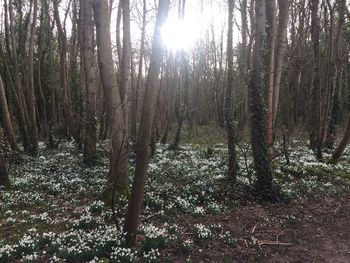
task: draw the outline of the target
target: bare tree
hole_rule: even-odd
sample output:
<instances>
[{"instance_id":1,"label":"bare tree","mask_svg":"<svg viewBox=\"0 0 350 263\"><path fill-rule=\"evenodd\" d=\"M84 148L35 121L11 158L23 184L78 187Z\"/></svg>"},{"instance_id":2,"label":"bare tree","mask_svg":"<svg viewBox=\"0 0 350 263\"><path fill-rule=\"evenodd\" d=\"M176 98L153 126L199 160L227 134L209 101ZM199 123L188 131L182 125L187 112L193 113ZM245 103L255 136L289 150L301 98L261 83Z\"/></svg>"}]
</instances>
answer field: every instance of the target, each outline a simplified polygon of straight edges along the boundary
<instances>
[{"instance_id":1,"label":"bare tree","mask_svg":"<svg viewBox=\"0 0 350 263\"><path fill-rule=\"evenodd\" d=\"M119 195L127 194L128 190L128 179L127 175L128 155L128 148L125 106L122 102L115 73L112 51L110 28L110 20L108 4L108 0L93 0L93 6L97 36L98 58L99 66L103 89L104 89L104 96L106 103L109 126L110 150L110 156L109 175L105 193L106 195L106 199L110 201L114 199L113 193L115 188Z\"/></svg>"},{"instance_id":2,"label":"bare tree","mask_svg":"<svg viewBox=\"0 0 350 263\"><path fill-rule=\"evenodd\" d=\"M126 218L125 227L127 234L127 241L128 245L133 245L136 238L137 229L139 222L139 217L142 211L142 203L147 170L149 164L150 154L150 147L152 131L152 126L154 109L156 97L156 93L161 62L163 54L163 48L160 29L167 16L169 7L169 0L159 0L158 11L152 47L151 59L146 83L142 108L141 120L138 141L135 149L136 155L136 167L134 180Z\"/></svg>"},{"instance_id":3,"label":"bare tree","mask_svg":"<svg viewBox=\"0 0 350 263\"><path fill-rule=\"evenodd\" d=\"M85 86L85 125L84 148L84 160L87 162L91 162L95 161L96 157L96 119L95 121L96 113L96 90L94 80L94 74L93 67L94 63L93 52L93 30L92 7L92 0L80 0L80 6L82 14L82 27L81 57L83 61L84 70Z\"/></svg>"},{"instance_id":4,"label":"bare tree","mask_svg":"<svg viewBox=\"0 0 350 263\"><path fill-rule=\"evenodd\" d=\"M0 75L0 101L2 113L3 122L4 130L6 136L13 150L18 150L18 146L17 143L13 129L10 112L9 111L7 100L3 83L2 78Z\"/></svg>"},{"instance_id":5,"label":"bare tree","mask_svg":"<svg viewBox=\"0 0 350 263\"><path fill-rule=\"evenodd\" d=\"M36 108L36 101L34 87L34 44L36 32L36 28L38 8L38 0L33 0L33 4L32 21L30 27L29 45L28 52L28 99L27 99L29 118L30 129L31 145L31 154L37 155L38 147L38 133L37 129Z\"/></svg>"},{"instance_id":6,"label":"bare tree","mask_svg":"<svg viewBox=\"0 0 350 263\"><path fill-rule=\"evenodd\" d=\"M0 186L5 186L5 187L10 183L9 179L6 164L4 156L3 148L1 140L0 142Z\"/></svg>"},{"instance_id":7,"label":"bare tree","mask_svg":"<svg viewBox=\"0 0 350 263\"><path fill-rule=\"evenodd\" d=\"M229 157L228 160L228 179L233 182L235 182L238 170L238 164L237 160L235 146L236 148L236 128L234 124L234 112L233 108L234 104L233 87L234 83L233 50L233 18L234 4L234 0L229 0L228 21L227 51L227 76L225 104L225 117L227 134L228 152Z\"/></svg>"},{"instance_id":8,"label":"bare tree","mask_svg":"<svg viewBox=\"0 0 350 263\"><path fill-rule=\"evenodd\" d=\"M252 62L253 69L252 67L249 85L250 94L251 130L252 151L253 153L254 165L257 177L256 184L256 190L258 195L265 199L273 199L275 198L273 190L272 180L272 176L269 163L265 132L266 132L266 115L264 109L263 93L264 93L265 82L263 78L265 72L264 69L263 57L266 51L266 43L265 20L266 20L265 13L265 0L256 1L255 8L256 19L255 30L255 44Z\"/></svg>"}]
</instances>

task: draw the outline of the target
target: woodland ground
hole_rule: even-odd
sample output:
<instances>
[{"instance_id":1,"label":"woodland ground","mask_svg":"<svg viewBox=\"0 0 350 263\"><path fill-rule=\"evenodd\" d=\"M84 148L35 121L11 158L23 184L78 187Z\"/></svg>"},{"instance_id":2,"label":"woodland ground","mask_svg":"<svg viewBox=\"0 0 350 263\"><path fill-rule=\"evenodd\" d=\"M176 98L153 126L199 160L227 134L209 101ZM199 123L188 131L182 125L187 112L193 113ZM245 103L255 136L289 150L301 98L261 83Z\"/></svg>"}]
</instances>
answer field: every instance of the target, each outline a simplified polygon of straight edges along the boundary
<instances>
[{"instance_id":1,"label":"woodland ground","mask_svg":"<svg viewBox=\"0 0 350 263\"><path fill-rule=\"evenodd\" d=\"M252 198L252 184L254 180L249 149L243 143L240 147L240 171L237 185L233 190L225 180L227 147L219 143L208 146L185 144L176 154L163 146L158 146L150 166L145 196L144 211L136 248L129 249L123 248L124 234L114 226L116 220L121 226L128 201L122 199L115 208L116 215L100 201L107 171L107 159L102 156L95 166L88 166L82 162L82 156L76 150L73 143L63 142L58 149L48 149L41 143L38 157L18 156L8 156L12 189L0 192L0 262L214 262L350 262L350 148L346 152L340 163L334 166L317 162L310 150L299 142L294 142L289 151L291 164L287 165L283 155L277 158L274 167L275 183L281 191L281 202L276 204L262 203ZM134 169L134 157L130 155L130 175Z\"/></svg>"}]
</instances>

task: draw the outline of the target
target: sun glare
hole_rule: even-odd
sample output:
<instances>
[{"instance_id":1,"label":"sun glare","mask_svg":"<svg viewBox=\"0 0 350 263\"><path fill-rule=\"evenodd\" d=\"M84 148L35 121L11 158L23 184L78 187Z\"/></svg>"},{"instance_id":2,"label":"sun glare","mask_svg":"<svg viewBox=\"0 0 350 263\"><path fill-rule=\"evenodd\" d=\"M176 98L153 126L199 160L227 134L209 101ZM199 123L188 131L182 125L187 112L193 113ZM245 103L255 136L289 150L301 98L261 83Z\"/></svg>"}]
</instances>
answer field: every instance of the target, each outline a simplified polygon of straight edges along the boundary
<instances>
[{"instance_id":1,"label":"sun glare","mask_svg":"<svg viewBox=\"0 0 350 263\"><path fill-rule=\"evenodd\" d=\"M196 42L200 37L199 30L192 22L187 20L181 21L174 18L169 18L163 26L161 30L162 34L162 39L166 47L170 50L175 51L183 49L187 50L193 47Z\"/></svg>"},{"instance_id":2,"label":"sun glare","mask_svg":"<svg viewBox=\"0 0 350 263\"><path fill-rule=\"evenodd\" d=\"M195 43L209 35L207 33L213 30L215 31L215 38L219 36L226 22L225 6L221 3L215 4L209 1L202 0L202 4L199 6L197 1L189 1L186 5L185 16L183 21L178 18L176 5L171 11L167 20L161 29L162 35L162 39L167 49L173 51L182 50L189 50L195 47Z\"/></svg>"}]
</instances>

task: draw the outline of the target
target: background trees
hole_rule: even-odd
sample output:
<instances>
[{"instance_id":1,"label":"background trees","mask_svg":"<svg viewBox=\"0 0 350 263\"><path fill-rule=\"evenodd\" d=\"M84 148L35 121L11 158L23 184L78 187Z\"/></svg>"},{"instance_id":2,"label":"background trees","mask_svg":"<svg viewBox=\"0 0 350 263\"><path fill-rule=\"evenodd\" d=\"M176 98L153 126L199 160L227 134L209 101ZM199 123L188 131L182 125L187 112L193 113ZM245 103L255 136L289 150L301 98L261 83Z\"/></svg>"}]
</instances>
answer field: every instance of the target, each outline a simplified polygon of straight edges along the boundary
<instances>
[{"instance_id":1,"label":"background trees","mask_svg":"<svg viewBox=\"0 0 350 263\"><path fill-rule=\"evenodd\" d=\"M300 133L300 139L308 138L310 147L319 161L336 163L343 152L349 139L349 123L343 136L340 131L349 115L350 103L350 67L349 56L350 28L347 1L316 0L216 1L203 0L200 4L184 0L174 1L162 0L158 3L143 0L91 1L4 0L0 41L0 83L1 123L7 143L16 151L22 146L24 151L35 156L41 140L52 148L58 147L61 140L73 140L78 151L83 150L83 160L92 165L98 158L98 137L109 140L100 144L110 158L108 180L105 199L114 202L122 195L128 198L130 194L129 165L136 153L135 181L132 188L126 225L131 243L134 239L141 209L144 186L150 154L149 144L172 142L173 151L181 151L181 141L192 141L209 129L206 143L214 137L211 133L226 134L228 149L228 175L233 182L238 172L237 143L246 142L251 144L255 170L255 191L264 198L273 199L273 159L281 153L280 141L287 156L292 134ZM7 173L3 151L8 151L5 146L1 153L2 179ZM324 159L324 152L329 149L334 152L330 160ZM251 131L250 137L245 133L247 125ZM165 18L169 8L169 20Z\"/></svg>"}]
</instances>

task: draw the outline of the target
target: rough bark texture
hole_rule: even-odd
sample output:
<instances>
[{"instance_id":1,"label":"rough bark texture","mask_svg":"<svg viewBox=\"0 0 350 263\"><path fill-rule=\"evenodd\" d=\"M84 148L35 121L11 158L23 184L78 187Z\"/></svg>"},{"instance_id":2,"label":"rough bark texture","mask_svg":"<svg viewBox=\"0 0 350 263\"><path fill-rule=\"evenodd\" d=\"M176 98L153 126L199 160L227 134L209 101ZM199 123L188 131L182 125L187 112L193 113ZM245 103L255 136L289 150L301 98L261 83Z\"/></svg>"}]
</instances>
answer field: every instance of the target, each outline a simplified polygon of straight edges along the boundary
<instances>
[{"instance_id":1,"label":"rough bark texture","mask_svg":"<svg viewBox=\"0 0 350 263\"><path fill-rule=\"evenodd\" d=\"M61 93L63 104L61 106L63 113L64 120L66 125L65 127L68 138L71 134L75 137L74 131L75 133L75 127L74 129L72 110L70 96L70 92L68 82L67 56L67 39L66 34L62 26L59 15L58 0L53 0L54 12L54 17L56 24L59 37L60 59L60 83Z\"/></svg>"},{"instance_id":2,"label":"rough bark texture","mask_svg":"<svg viewBox=\"0 0 350 263\"><path fill-rule=\"evenodd\" d=\"M233 58L234 60L233 51L233 18L234 4L234 0L229 0L228 21L227 53L227 84L225 102L225 117L227 134L228 148L228 179L233 182L236 180L236 176L238 171L238 164L237 160L235 146L236 148L236 129L234 123L234 100L233 91L234 77Z\"/></svg>"},{"instance_id":3,"label":"rough bark texture","mask_svg":"<svg viewBox=\"0 0 350 263\"><path fill-rule=\"evenodd\" d=\"M137 133L138 110L139 99L139 95L142 87L143 77L143 60L145 49L146 26L146 17L147 9L146 0L143 0L143 10L142 25L141 34L140 53L138 66L137 81L135 88L133 89L132 104L133 102L131 109L131 136L132 140L136 141Z\"/></svg>"},{"instance_id":4,"label":"rough bark texture","mask_svg":"<svg viewBox=\"0 0 350 263\"><path fill-rule=\"evenodd\" d=\"M13 10L13 1L9 0L9 5L8 3L9 10L10 26L11 52L11 56L14 74L14 95L17 108L17 112L19 127L22 139L23 144L25 151L29 152L31 147L31 143L29 134L28 121L28 117L24 97L22 84L20 78L20 71L19 67L18 58L17 48L18 48L15 30L15 22Z\"/></svg>"},{"instance_id":5,"label":"rough bark texture","mask_svg":"<svg viewBox=\"0 0 350 263\"><path fill-rule=\"evenodd\" d=\"M37 155L38 147L38 133L37 129L36 108L36 103L34 87L34 43L36 32L36 27L38 8L38 0L33 0L33 6L32 21L30 27L29 47L28 50L28 96L27 103L29 119L29 123L31 142L31 146L30 153L33 155Z\"/></svg>"},{"instance_id":6,"label":"rough bark texture","mask_svg":"<svg viewBox=\"0 0 350 263\"><path fill-rule=\"evenodd\" d=\"M0 186L7 186L9 183L9 179L6 164L3 151L2 141L0 141Z\"/></svg>"},{"instance_id":7,"label":"rough bark texture","mask_svg":"<svg viewBox=\"0 0 350 263\"><path fill-rule=\"evenodd\" d=\"M127 233L127 241L129 245L133 245L135 241L139 219L142 209L142 203L147 170L149 164L150 154L150 146L152 131L152 125L158 80L160 70L160 66L163 54L163 45L162 45L160 29L167 16L169 7L169 0L159 0L158 11L156 21L156 25L154 34L150 64L147 80L145 86L145 90L142 108L141 120L138 140L137 145L135 150L136 154L136 165L135 176L128 208L125 225L125 229Z\"/></svg>"},{"instance_id":8,"label":"rough bark texture","mask_svg":"<svg viewBox=\"0 0 350 263\"><path fill-rule=\"evenodd\" d=\"M98 58L100 72L106 105L109 125L110 151L110 159L109 174L106 191L106 198L110 198L110 192L116 190L119 195L124 195L128 193L128 179L127 175L128 155L128 151L127 130L124 109L122 103L114 69L114 64L111 44L110 23L108 1L106 0L94 0L93 5L97 36Z\"/></svg>"},{"instance_id":9,"label":"rough bark texture","mask_svg":"<svg viewBox=\"0 0 350 263\"><path fill-rule=\"evenodd\" d=\"M263 94L265 90L263 56L266 50L265 15L265 1L256 1L256 6L255 43L253 58L253 67L251 73L249 85L250 95L251 127L251 136L254 165L257 177L256 184L256 190L258 195L265 199L270 199L274 198L272 183L272 176L269 164L265 133L266 129L266 116L263 98Z\"/></svg>"},{"instance_id":10,"label":"rough bark texture","mask_svg":"<svg viewBox=\"0 0 350 263\"><path fill-rule=\"evenodd\" d=\"M271 147L273 143L273 107L274 85L274 80L275 58L276 36L276 4L275 0L265 0L266 8L266 17L267 25L266 23L267 45L267 50L265 60L265 66L267 69L266 79L267 87L267 107L268 105L267 114L267 142L269 147Z\"/></svg>"},{"instance_id":11,"label":"rough bark texture","mask_svg":"<svg viewBox=\"0 0 350 263\"><path fill-rule=\"evenodd\" d=\"M81 56L84 61L83 63L84 67L85 87L85 124L84 149L83 153L84 161L89 162L94 162L96 159L96 114L96 90L94 80L94 72L92 68L94 64L93 53L93 31L92 8L92 0L80 0L80 6L82 14L83 38L81 50L82 53Z\"/></svg>"},{"instance_id":12,"label":"rough bark texture","mask_svg":"<svg viewBox=\"0 0 350 263\"><path fill-rule=\"evenodd\" d=\"M327 147L331 148L334 144L336 136L337 125L339 121L340 109L340 95L339 95L341 88L341 83L343 59L341 57L340 52L341 48L340 45L343 27L344 26L345 18L346 0L340 0L337 5L339 14L338 19L338 23L333 45L334 53L333 59L331 62L331 68L333 69L331 77L332 99L331 111L330 115L329 124L326 141L325 143Z\"/></svg>"},{"instance_id":13,"label":"rough bark texture","mask_svg":"<svg viewBox=\"0 0 350 263\"><path fill-rule=\"evenodd\" d=\"M346 147L349 142L350 138L350 113L348 117L346 129L343 137L339 143L336 149L335 149L329 162L332 164L336 164L338 162Z\"/></svg>"},{"instance_id":14,"label":"rough bark texture","mask_svg":"<svg viewBox=\"0 0 350 263\"><path fill-rule=\"evenodd\" d=\"M315 152L318 159L322 159L322 153L320 147L320 137L318 129L320 125L320 77L319 52L320 48L319 39L319 23L318 14L319 0L312 1L310 6L311 10L311 36L313 55L313 76L312 80L310 109L309 124L309 134L310 146Z\"/></svg>"},{"instance_id":15,"label":"rough bark texture","mask_svg":"<svg viewBox=\"0 0 350 263\"><path fill-rule=\"evenodd\" d=\"M17 143L13 129L11 119L11 117L8 106L5 91L5 89L3 85L2 77L0 75L0 101L2 113L2 117L4 129L5 134L13 150L18 150L18 146Z\"/></svg>"},{"instance_id":16,"label":"rough bark texture","mask_svg":"<svg viewBox=\"0 0 350 263\"><path fill-rule=\"evenodd\" d=\"M283 61L287 46L287 32L288 20L289 0L278 0L279 8L278 23L276 43L275 56L275 61L274 65L275 67L274 71L273 88L273 107L272 112L273 118L272 123L274 128L276 120L278 106L280 90L280 85L283 65Z\"/></svg>"}]
</instances>

